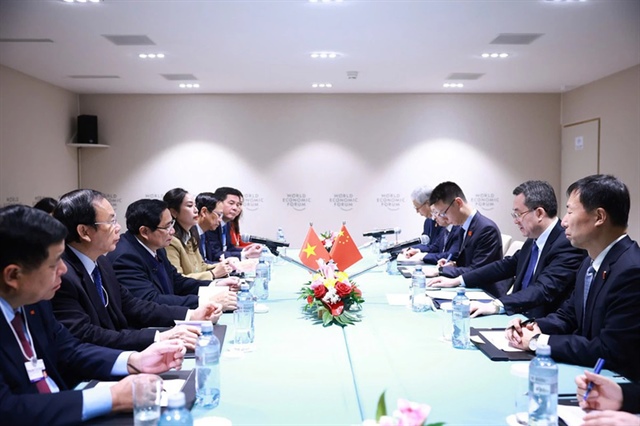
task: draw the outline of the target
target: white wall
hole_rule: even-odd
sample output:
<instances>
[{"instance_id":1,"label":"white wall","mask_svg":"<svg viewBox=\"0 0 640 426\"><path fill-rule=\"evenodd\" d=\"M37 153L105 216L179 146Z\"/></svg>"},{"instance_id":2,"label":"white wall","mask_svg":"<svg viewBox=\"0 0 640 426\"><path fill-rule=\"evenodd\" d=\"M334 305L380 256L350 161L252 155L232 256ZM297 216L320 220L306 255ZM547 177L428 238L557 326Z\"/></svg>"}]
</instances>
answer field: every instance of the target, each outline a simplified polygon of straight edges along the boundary
<instances>
[{"instance_id":1,"label":"white wall","mask_svg":"<svg viewBox=\"0 0 640 426\"><path fill-rule=\"evenodd\" d=\"M600 172L615 175L627 184L630 191L632 204L629 220L629 233L636 241L640 236L640 66L635 66L569 92L562 96L562 124L569 124L595 118L601 118L600 151Z\"/></svg>"},{"instance_id":2,"label":"white wall","mask_svg":"<svg viewBox=\"0 0 640 426\"><path fill-rule=\"evenodd\" d=\"M84 150L82 184L108 193L123 223L126 206L140 197L161 197L169 188L181 186L195 194L221 186L236 186L247 195L242 231L274 238L277 226L284 227L287 238L295 247L300 245L311 220L317 232L338 229L344 219L357 242L362 242L361 232L371 228L401 226L403 240L420 235L422 220L413 209L409 195L415 186L449 180L457 181L470 199L476 201L481 211L496 220L504 233L520 237L509 216L513 188L522 181L534 178L549 180L558 190L560 178L560 95L548 94L514 94L508 95L85 95L80 96L81 113L98 115L100 142L111 145L107 150ZM333 200L341 197L342 207Z\"/></svg>"},{"instance_id":3,"label":"white wall","mask_svg":"<svg viewBox=\"0 0 640 426\"><path fill-rule=\"evenodd\" d=\"M78 107L78 96L70 92L28 76L6 67L0 65L0 205L19 203L31 205L38 199L44 196L58 197L67 191L76 187L77 173L76 150L65 146L73 135Z\"/></svg>"}]
</instances>

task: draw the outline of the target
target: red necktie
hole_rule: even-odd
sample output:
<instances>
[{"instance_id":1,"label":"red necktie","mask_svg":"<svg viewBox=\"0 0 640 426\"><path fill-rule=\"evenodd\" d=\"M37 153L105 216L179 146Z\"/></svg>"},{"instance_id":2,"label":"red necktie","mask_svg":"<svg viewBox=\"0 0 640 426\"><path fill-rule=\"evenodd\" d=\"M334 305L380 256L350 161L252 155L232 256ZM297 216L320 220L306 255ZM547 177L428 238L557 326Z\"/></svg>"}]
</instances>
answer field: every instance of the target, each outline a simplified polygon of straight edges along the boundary
<instances>
[{"instance_id":1,"label":"red necktie","mask_svg":"<svg viewBox=\"0 0 640 426\"><path fill-rule=\"evenodd\" d=\"M23 348L24 352L28 358L24 361L30 361L33 357L33 352L31 346L26 338L24 331L24 325L21 312L16 312L14 319L11 322L12 327L18 336ZM39 393L51 393L51 391L44 377L43 378L35 382Z\"/></svg>"}]
</instances>

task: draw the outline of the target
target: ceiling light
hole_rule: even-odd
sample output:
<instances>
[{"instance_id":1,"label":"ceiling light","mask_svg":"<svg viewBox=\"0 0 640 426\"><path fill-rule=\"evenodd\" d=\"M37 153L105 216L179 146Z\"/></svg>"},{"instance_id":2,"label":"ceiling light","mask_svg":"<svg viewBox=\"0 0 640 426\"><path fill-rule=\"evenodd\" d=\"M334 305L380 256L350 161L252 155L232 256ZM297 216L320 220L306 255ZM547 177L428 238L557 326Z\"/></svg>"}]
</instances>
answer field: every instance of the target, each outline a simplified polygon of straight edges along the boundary
<instances>
[{"instance_id":1,"label":"ceiling light","mask_svg":"<svg viewBox=\"0 0 640 426\"><path fill-rule=\"evenodd\" d=\"M332 83L313 83L312 86L312 88L332 88Z\"/></svg>"},{"instance_id":2,"label":"ceiling light","mask_svg":"<svg viewBox=\"0 0 640 426\"><path fill-rule=\"evenodd\" d=\"M444 83L443 86L445 88L462 88L464 87L463 83Z\"/></svg>"},{"instance_id":3,"label":"ceiling light","mask_svg":"<svg viewBox=\"0 0 640 426\"><path fill-rule=\"evenodd\" d=\"M160 53L142 53L137 56L142 59L162 59L166 56L164 54Z\"/></svg>"},{"instance_id":4,"label":"ceiling light","mask_svg":"<svg viewBox=\"0 0 640 426\"><path fill-rule=\"evenodd\" d=\"M103 0L62 0L63 2L70 3L95 3L99 3Z\"/></svg>"},{"instance_id":5,"label":"ceiling light","mask_svg":"<svg viewBox=\"0 0 640 426\"><path fill-rule=\"evenodd\" d=\"M344 0L307 0L311 3L340 3Z\"/></svg>"},{"instance_id":6,"label":"ceiling light","mask_svg":"<svg viewBox=\"0 0 640 426\"><path fill-rule=\"evenodd\" d=\"M319 58L324 59L334 59L338 57L340 55L336 52L314 52L310 54L310 58L317 59Z\"/></svg>"},{"instance_id":7,"label":"ceiling light","mask_svg":"<svg viewBox=\"0 0 640 426\"><path fill-rule=\"evenodd\" d=\"M196 83L183 83L179 84L179 87L185 89L195 89L200 88L200 84Z\"/></svg>"},{"instance_id":8,"label":"ceiling light","mask_svg":"<svg viewBox=\"0 0 640 426\"><path fill-rule=\"evenodd\" d=\"M507 53L501 52L503 53L494 52L492 53L482 53L481 56L483 58L505 58L509 57L509 54Z\"/></svg>"}]
</instances>

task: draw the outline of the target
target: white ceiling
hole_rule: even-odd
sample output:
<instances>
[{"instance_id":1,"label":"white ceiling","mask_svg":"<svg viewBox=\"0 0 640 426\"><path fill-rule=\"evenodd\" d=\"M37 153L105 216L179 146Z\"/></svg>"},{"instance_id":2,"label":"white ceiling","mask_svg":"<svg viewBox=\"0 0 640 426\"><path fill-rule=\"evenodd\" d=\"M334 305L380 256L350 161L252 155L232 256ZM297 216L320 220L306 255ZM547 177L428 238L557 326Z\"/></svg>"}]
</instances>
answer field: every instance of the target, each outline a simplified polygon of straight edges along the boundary
<instances>
[{"instance_id":1,"label":"white ceiling","mask_svg":"<svg viewBox=\"0 0 640 426\"><path fill-rule=\"evenodd\" d=\"M194 74L201 86L193 93L450 93L563 92L640 63L640 0L595 0L557 3L541 0L462 0L366 1L344 0L340 3L311 3L306 0L105 0L99 4L71 4L56 0L0 0L0 39L51 39L54 43L0 41L0 64L78 93L184 93L176 81L168 81L159 74ZM544 34L530 45L490 45L500 33L540 33ZM147 35L157 46L115 46L102 35ZM464 89L443 89L450 73L483 73L479 80L463 81ZM342 55L335 60L310 59L313 51L336 51ZM164 60L140 60L137 54L149 51L166 53ZM508 59L489 60L479 57L484 52L505 52L511 55ZM119 76L115 79L73 79L76 75ZM332 89L312 89L313 82L332 82ZM346 71L359 71L357 80L347 80Z\"/></svg>"}]
</instances>

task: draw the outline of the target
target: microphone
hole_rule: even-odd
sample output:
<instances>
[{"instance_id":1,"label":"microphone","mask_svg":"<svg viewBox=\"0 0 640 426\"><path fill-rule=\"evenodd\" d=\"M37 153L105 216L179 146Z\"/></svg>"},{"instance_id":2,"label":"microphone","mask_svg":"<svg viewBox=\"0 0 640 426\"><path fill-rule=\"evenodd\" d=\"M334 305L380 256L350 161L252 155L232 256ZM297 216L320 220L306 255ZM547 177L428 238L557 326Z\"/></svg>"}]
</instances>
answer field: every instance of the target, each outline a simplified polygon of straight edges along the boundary
<instances>
[{"instance_id":1,"label":"microphone","mask_svg":"<svg viewBox=\"0 0 640 426\"><path fill-rule=\"evenodd\" d=\"M399 252L404 249L419 244L429 244L430 240L429 235L424 234L417 238L399 243L380 250L380 253L395 253Z\"/></svg>"},{"instance_id":2,"label":"microphone","mask_svg":"<svg viewBox=\"0 0 640 426\"><path fill-rule=\"evenodd\" d=\"M394 228L378 229L377 229L363 233L364 238L365 237L372 237L376 239L378 239L382 236L384 235L397 234L401 233L401 229L397 227Z\"/></svg>"},{"instance_id":3,"label":"microphone","mask_svg":"<svg viewBox=\"0 0 640 426\"><path fill-rule=\"evenodd\" d=\"M262 237L246 234L241 234L241 241L262 244L269 247L289 247L289 242L282 242L269 239Z\"/></svg>"}]
</instances>

